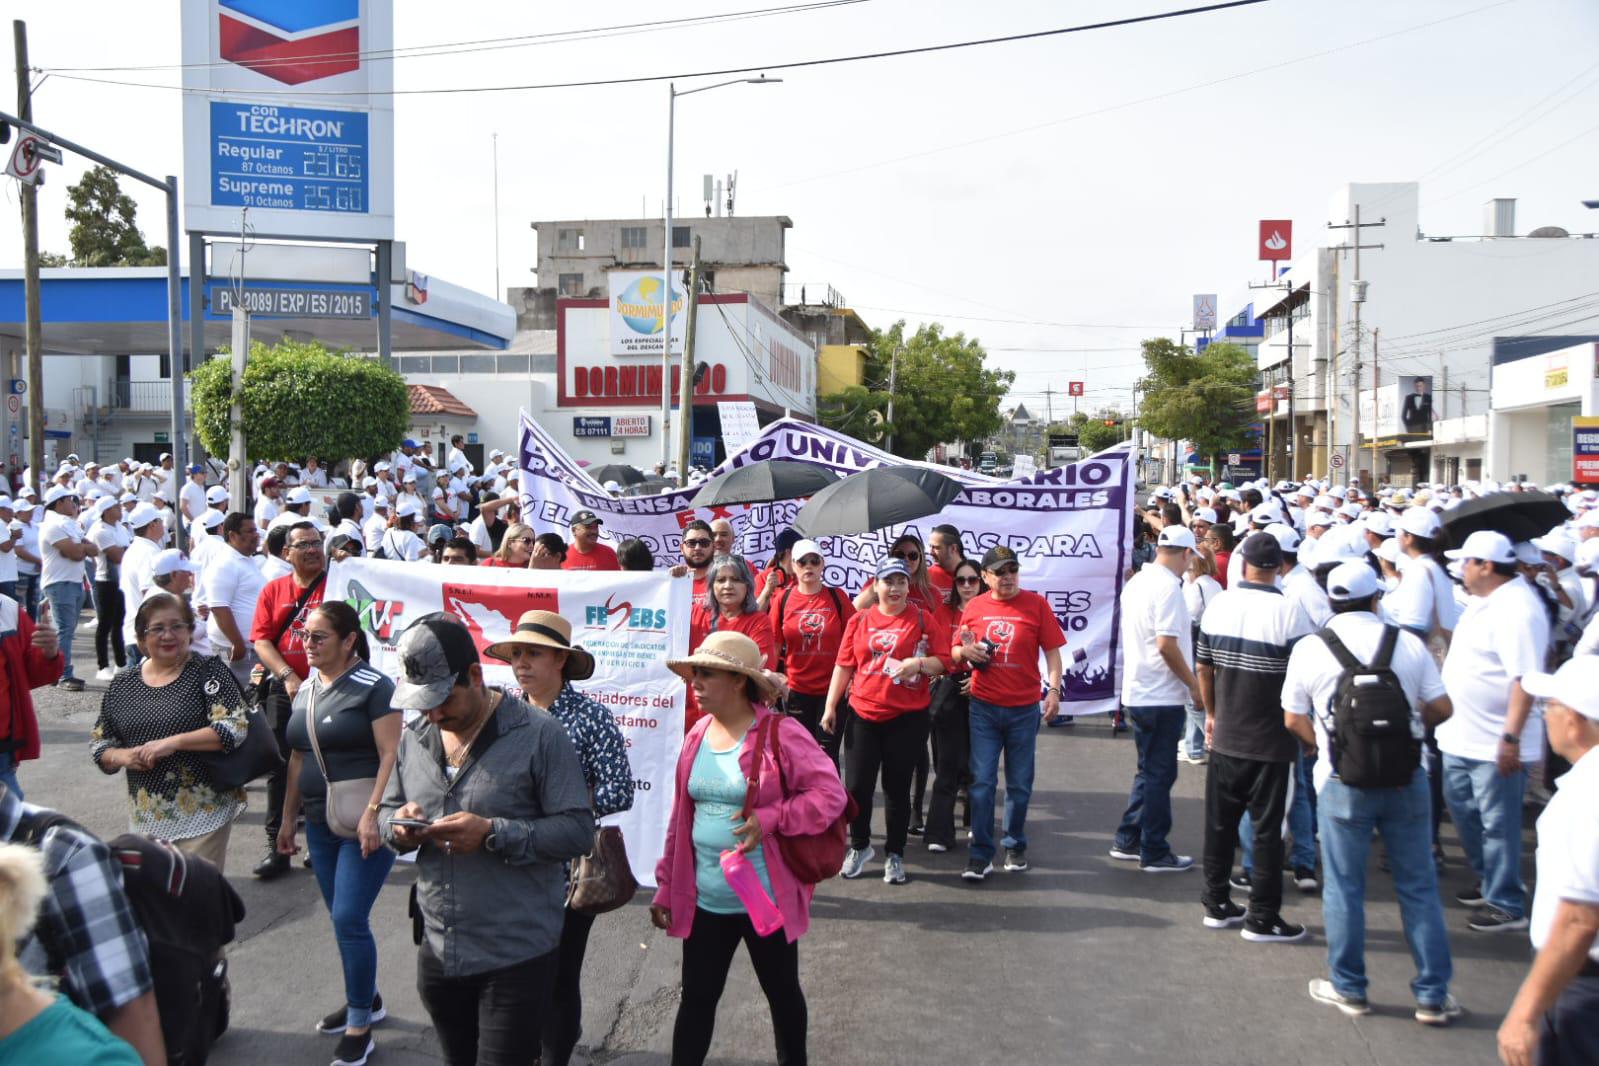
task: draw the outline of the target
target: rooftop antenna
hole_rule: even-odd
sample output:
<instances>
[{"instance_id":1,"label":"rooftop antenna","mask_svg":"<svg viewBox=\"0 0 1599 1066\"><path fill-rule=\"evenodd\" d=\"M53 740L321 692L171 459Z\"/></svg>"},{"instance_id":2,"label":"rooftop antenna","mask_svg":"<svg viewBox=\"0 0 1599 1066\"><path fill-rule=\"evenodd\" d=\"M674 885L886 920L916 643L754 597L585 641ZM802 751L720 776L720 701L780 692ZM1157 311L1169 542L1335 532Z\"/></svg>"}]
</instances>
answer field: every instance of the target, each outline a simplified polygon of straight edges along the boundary
<instances>
[{"instance_id":1,"label":"rooftop antenna","mask_svg":"<svg viewBox=\"0 0 1599 1066\"><path fill-rule=\"evenodd\" d=\"M733 217L734 213L735 197L735 190L737 175L736 169L727 179L727 193L726 208L728 217Z\"/></svg>"},{"instance_id":2,"label":"rooftop antenna","mask_svg":"<svg viewBox=\"0 0 1599 1066\"><path fill-rule=\"evenodd\" d=\"M703 195L705 216L708 218L712 216L713 206L715 202L714 185L714 178L712 174L704 174L703 179Z\"/></svg>"}]
</instances>

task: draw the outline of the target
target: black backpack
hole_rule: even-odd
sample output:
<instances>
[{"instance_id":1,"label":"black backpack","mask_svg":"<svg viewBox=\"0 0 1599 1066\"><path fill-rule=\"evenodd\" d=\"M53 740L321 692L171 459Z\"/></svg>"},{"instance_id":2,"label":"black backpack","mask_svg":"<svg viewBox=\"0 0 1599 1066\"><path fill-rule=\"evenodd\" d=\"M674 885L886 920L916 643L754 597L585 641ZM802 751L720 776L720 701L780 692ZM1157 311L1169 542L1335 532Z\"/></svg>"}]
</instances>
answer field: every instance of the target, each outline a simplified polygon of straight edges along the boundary
<instances>
[{"instance_id":1,"label":"black backpack","mask_svg":"<svg viewBox=\"0 0 1599 1066\"><path fill-rule=\"evenodd\" d=\"M169 1066L202 1066L213 1043L229 1027L230 987L222 947L234 939L236 924L244 918L244 903L212 862L185 853L166 841L130 833L118 837L106 844L121 867L123 887L149 944L151 970ZM51 828L67 828L90 838L94 835L59 812L43 810L24 817L13 835L13 841L37 846ZM53 974L61 973L66 954L43 924L35 929Z\"/></svg>"},{"instance_id":2,"label":"black backpack","mask_svg":"<svg viewBox=\"0 0 1599 1066\"><path fill-rule=\"evenodd\" d=\"M1408 785L1421 762L1421 742L1413 737L1411 703L1390 663L1400 632L1397 626L1387 624L1372 663L1362 665L1329 627L1318 634L1342 667L1330 709L1332 717L1330 760L1342 783L1356 788L1394 788Z\"/></svg>"}]
</instances>

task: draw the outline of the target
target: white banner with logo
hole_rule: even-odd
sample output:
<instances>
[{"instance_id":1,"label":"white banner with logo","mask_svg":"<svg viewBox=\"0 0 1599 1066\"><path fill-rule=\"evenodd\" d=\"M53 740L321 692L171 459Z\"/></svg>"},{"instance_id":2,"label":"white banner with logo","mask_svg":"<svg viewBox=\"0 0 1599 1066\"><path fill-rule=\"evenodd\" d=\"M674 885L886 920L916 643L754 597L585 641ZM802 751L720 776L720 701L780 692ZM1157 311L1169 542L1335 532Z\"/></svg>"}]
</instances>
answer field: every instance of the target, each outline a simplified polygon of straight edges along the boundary
<instances>
[{"instance_id":1,"label":"white banner with logo","mask_svg":"<svg viewBox=\"0 0 1599 1066\"><path fill-rule=\"evenodd\" d=\"M804 461L846 475L882 465L926 465L967 486L939 515L857 536L819 538L827 559L825 582L853 593L865 586L898 534L912 532L926 544L935 526L948 523L959 529L966 554L977 559L998 544L1013 548L1021 559L1023 587L1047 597L1066 632L1064 695L1067 714L1105 713L1116 708L1119 629L1117 603L1130 559L1134 470L1126 446L1010 483L949 467L909 462L822 427L785 418L767 426L747 448L728 458L711 476L772 459ZM520 438L524 521L536 530L569 537L568 519L578 510L591 509L602 519L601 538L613 546L635 537L651 549L659 569L679 562L682 530L693 519L727 518L734 524L738 550L757 567L770 560L776 535L791 523L803 499L696 509L689 504L699 487L650 496L615 498L606 493L524 412Z\"/></svg>"},{"instance_id":2,"label":"white banner with logo","mask_svg":"<svg viewBox=\"0 0 1599 1066\"><path fill-rule=\"evenodd\" d=\"M511 635L522 612L538 609L559 613L573 626L573 641L595 656L594 677L573 686L611 711L624 737L635 783L633 809L604 820L622 827L635 875L642 884L653 885L655 866L664 843L673 796L674 776L684 730L684 683L663 664L686 653L689 628L689 583L661 573L543 571L434 565L354 558L331 565L326 598L344 600L357 610L371 646L373 666L396 679L401 671L394 645L405 628L421 616L442 611L455 615L469 628L480 650ZM510 666L484 657L485 682L516 688Z\"/></svg>"},{"instance_id":3,"label":"white banner with logo","mask_svg":"<svg viewBox=\"0 0 1599 1066\"><path fill-rule=\"evenodd\" d=\"M661 272L612 270L607 275L609 304L610 353L617 356L648 355L660 357L664 332L663 307L666 303ZM675 269L672 273L671 295L672 355L681 355L685 344L687 309L685 271Z\"/></svg>"}]
</instances>

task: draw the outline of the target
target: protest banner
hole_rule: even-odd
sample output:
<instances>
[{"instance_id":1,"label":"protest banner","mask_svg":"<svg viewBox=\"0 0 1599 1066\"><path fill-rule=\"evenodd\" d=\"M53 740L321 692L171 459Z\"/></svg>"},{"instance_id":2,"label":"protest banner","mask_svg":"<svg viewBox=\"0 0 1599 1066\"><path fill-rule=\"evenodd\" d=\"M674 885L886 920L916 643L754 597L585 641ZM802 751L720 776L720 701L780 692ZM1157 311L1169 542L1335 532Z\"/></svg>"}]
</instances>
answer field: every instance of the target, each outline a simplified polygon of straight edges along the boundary
<instances>
[{"instance_id":1,"label":"protest banner","mask_svg":"<svg viewBox=\"0 0 1599 1066\"><path fill-rule=\"evenodd\" d=\"M926 542L934 525L950 523L960 530L966 555L978 558L997 544L1011 547L1021 557L1023 587L1047 597L1067 634L1064 712L1077 715L1108 712L1115 708L1119 629L1117 603L1130 558L1134 477L1130 449L1125 446L1011 483L936 464L911 463L822 427L788 418L766 425L757 438L714 470L711 478L744 466L773 459L804 461L846 475L877 466L899 464L933 468L966 486L941 515L856 536L820 538L827 560L823 580L852 594L865 587L896 536L909 531ZM602 519L601 538L613 546L630 537L643 541L662 568L680 561L681 530L692 519L728 518L736 529L736 549L758 565L770 559L776 534L790 524L804 501L797 499L694 510L690 505L697 486L649 496L615 498L605 492L524 412L519 443L524 521L536 530L569 537L568 518L579 509L591 509Z\"/></svg>"},{"instance_id":2,"label":"protest banner","mask_svg":"<svg viewBox=\"0 0 1599 1066\"><path fill-rule=\"evenodd\" d=\"M664 666L666 659L685 655L689 629L689 583L658 572L572 572L432 565L355 558L331 564L326 595L355 607L372 649L372 666L397 679L401 668L394 647L404 629L418 618L440 610L455 615L469 628L480 650L511 635L522 612L539 609L557 612L573 625L573 641L595 656L595 674L573 687L610 709L623 735L636 786L632 810L602 820L622 827L633 871L641 884L654 885L654 869L664 843L673 795L674 776L684 730L684 682ZM485 683L517 687L509 665L484 657Z\"/></svg>"}]
</instances>

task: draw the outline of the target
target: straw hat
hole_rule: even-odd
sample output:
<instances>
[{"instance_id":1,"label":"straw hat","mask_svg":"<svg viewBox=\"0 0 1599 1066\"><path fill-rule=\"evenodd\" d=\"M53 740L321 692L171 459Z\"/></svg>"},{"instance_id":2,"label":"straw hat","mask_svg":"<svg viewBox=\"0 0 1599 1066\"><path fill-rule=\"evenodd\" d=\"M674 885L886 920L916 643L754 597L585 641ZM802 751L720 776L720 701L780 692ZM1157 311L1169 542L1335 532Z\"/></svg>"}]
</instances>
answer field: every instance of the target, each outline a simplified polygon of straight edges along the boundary
<instances>
[{"instance_id":1,"label":"straw hat","mask_svg":"<svg viewBox=\"0 0 1599 1066\"><path fill-rule=\"evenodd\" d=\"M692 681L692 669L697 666L736 673L754 681L765 699L770 700L776 697L776 688L766 677L763 670L763 656L756 642L743 634L727 631L720 631L709 634L694 653L685 658L668 660L666 665L686 681Z\"/></svg>"},{"instance_id":2,"label":"straw hat","mask_svg":"<svg viewBox=\"0 0 1599 1066\"><path fill-rule=\"evenodd\" d=\"M562 676L571 682L589 679L595 671L594 657L580 646L571 643L571 624L558 613L538 610L522 613L514 632L508 639L488 646L484 651L485 656L509 663L512 648L516 645L529 645L547 647L569 652Z\"/></svg>"}]
</instances>

